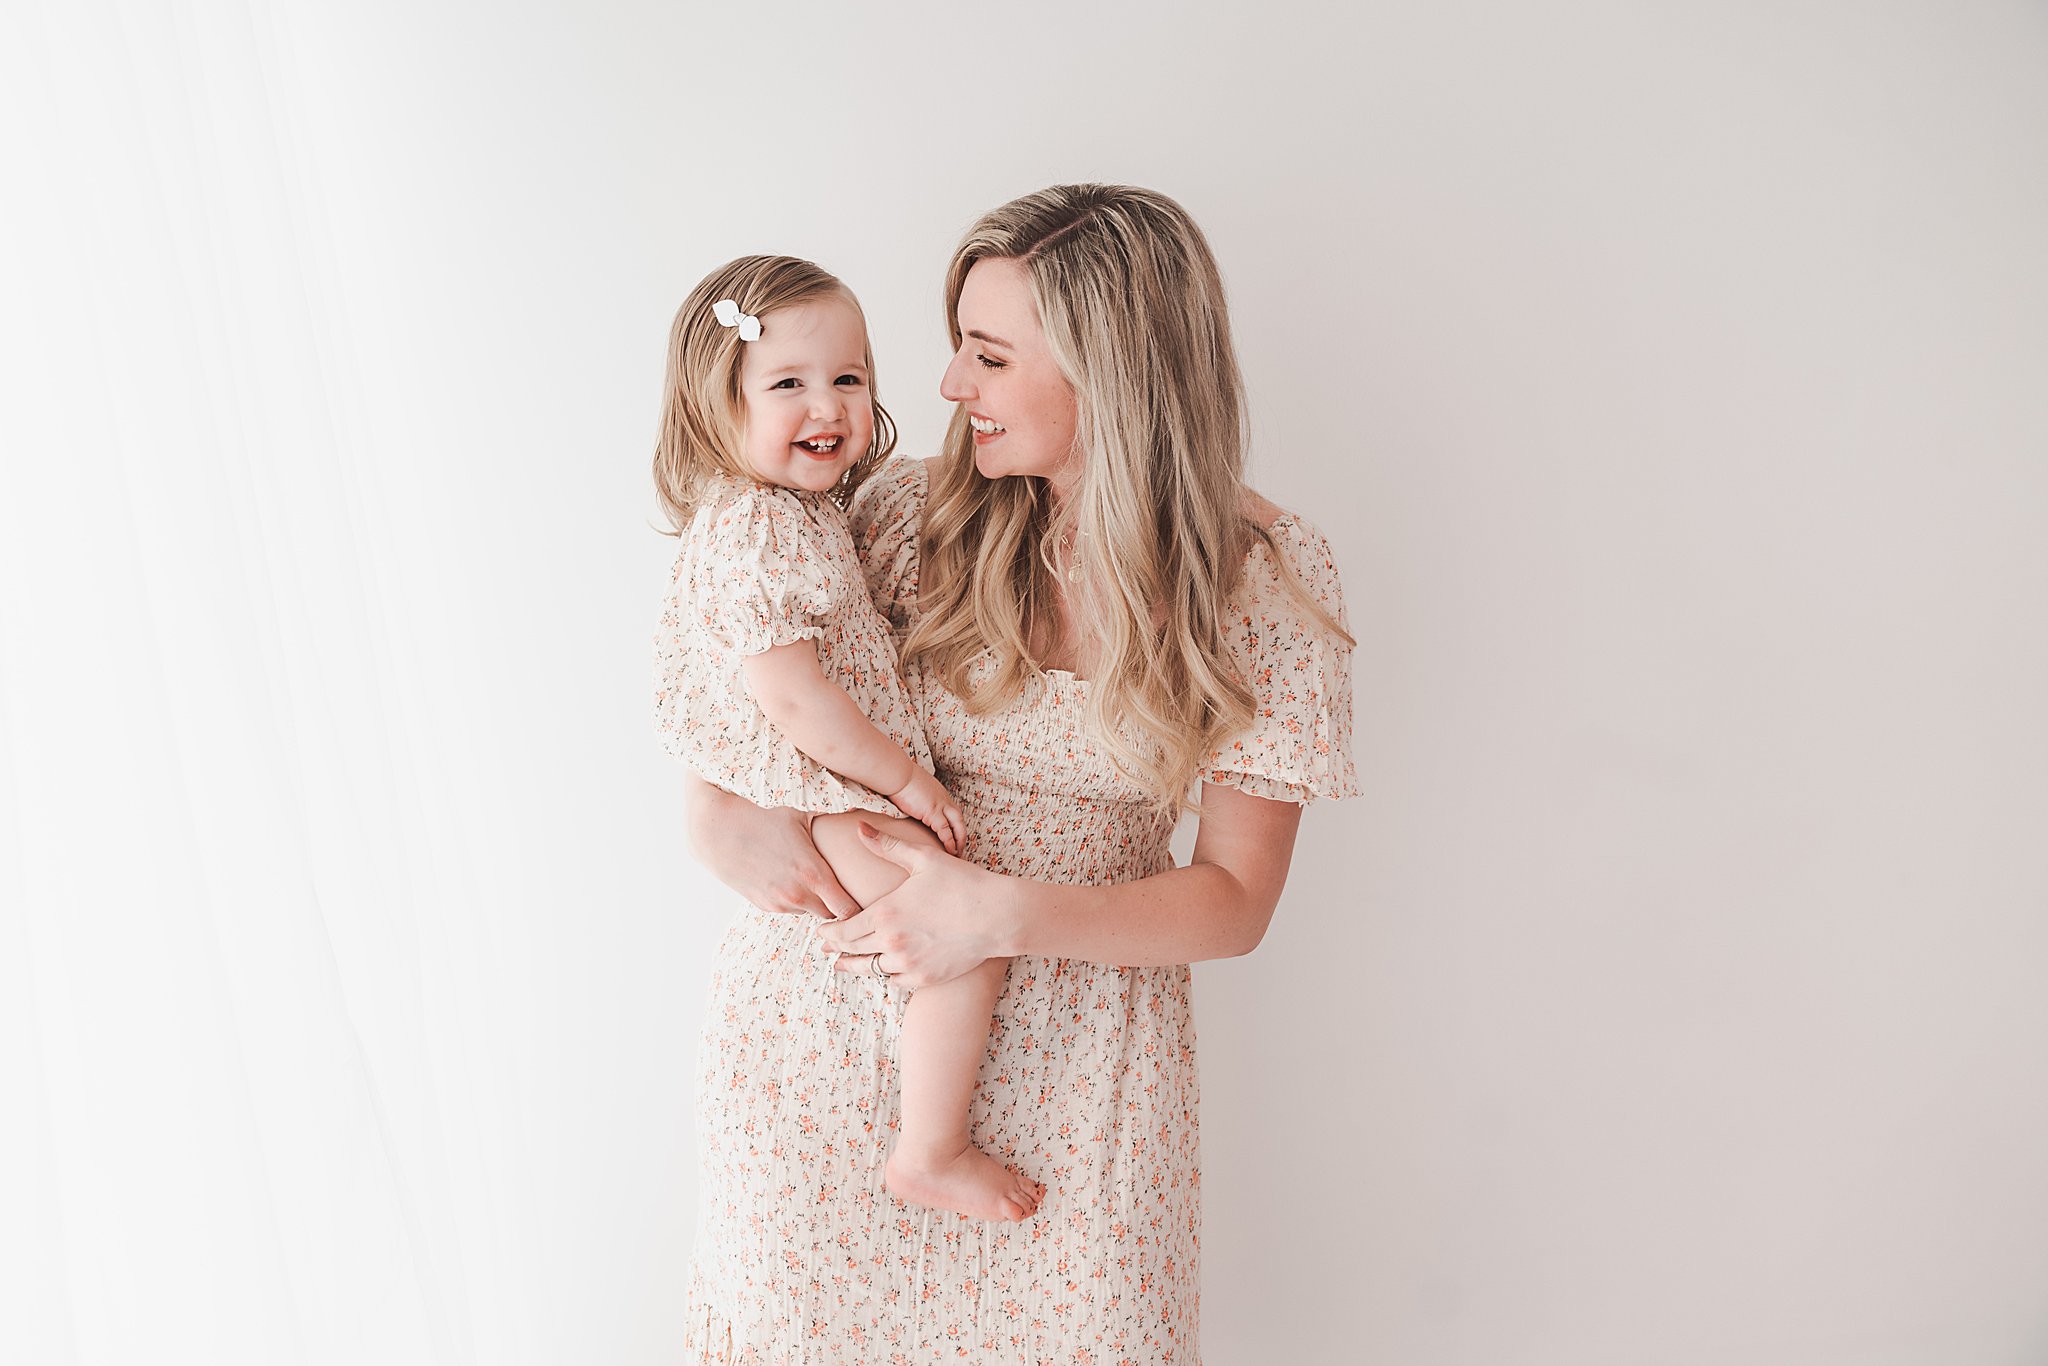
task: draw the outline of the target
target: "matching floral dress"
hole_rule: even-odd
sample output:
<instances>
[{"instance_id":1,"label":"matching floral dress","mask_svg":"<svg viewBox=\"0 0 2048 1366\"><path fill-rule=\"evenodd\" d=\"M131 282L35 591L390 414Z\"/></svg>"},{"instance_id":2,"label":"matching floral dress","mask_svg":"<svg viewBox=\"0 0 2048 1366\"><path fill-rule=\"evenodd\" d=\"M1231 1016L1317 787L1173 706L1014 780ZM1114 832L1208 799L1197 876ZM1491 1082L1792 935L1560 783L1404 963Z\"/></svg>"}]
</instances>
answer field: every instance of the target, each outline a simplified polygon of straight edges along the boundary
<instances>
[{"instance_id":1,"label":"matching floral dress","mask_svg":"<svg viewBox=\"0 0 2048 1366\"><path fill-rule=\"evenodd\" d=\"M656 729L665 749L709 781L765 807L786 807L820 814L862 810L901 815L887 798L809 758L771 725L744 682L744 657L809 638L814 642L824 674L852 697L870 719L927 771L934 769L929 747L898 670L890 628L871 600L845 512L828 495L712 475L680 546L656 638Z\"/></svg>"},{"instance_id":2,"label":"matching floral dress","mask_svg":"<svg viewBox=\"0 0 2048 1366\"><path fill-rule=\"evenodd\" d=\"M1014 959L991 1025L971 1119L976 1144L1047 1186L1041 1211L1022 1223L994 1223L902 1204L883 1189L883 1168L897 1120L897 1032L905 995L870 975L834 973L805 918L741 907L718 947L695 1092L702 1206L687 1292L684 1360L697 1364L919 1366L940 1361L1105 1366L1197 1363L1200 1196L1196 1063L1187 966L1132 968L1034 956ZM1116 769L1083 722L1088 682L1056 670L1036 675L1003 711L975 716L919 664L902 681L940 778L966 810L969 860L1001 872L1053 882L1110 884L1167 870L1173 821ZM1351 795L1349 649L1314 623L1286 590L1272 549L1256 544L1229 605L1232 650L1257 694L1254 724L1215 755L1207 780L1287 802ZM927 492L924 464L899 459L875 474L855 499L850 532L872 601L898 642L916 615L918 522ZM658 647L658 714L671 750L703 754L722 704L693 686L676 644L690 613L671 598ZM1324 610L1343 621L1340 581L1327 541L1303 520L1289 515L1272 527L1278 554ZM821 594L806 600L829 616L844 604ZM888 669L888 655L837 676Z\"/></svg>"}]
</instances>

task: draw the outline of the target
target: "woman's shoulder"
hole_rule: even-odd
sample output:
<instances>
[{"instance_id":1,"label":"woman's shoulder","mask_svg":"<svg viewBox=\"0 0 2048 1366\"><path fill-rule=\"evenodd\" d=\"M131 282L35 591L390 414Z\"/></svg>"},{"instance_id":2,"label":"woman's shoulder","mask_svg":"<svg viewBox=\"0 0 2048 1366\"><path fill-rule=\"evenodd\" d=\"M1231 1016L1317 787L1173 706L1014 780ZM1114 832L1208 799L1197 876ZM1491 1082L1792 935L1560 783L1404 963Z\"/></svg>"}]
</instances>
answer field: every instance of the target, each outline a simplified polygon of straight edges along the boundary
<instances>
[{"instance_id":1,"label":"woman's shoulder","mask_svg":"<svg viewBox=\"0 0 2048 1366\"><path fill-rule=\"evenodd\" d=\"M1219 750L1207 779L1267 799L1304 803L1317 798L1355 795L1358 789L1350 753L1352 644L1335 558L1327 538L1308 519L1252 494L1242 504L1248 525L1256 530L1224 624L1234 654L1257 699L1251 725Z\"/></svg>"},{"instance_id":2,"label":"woman's shoulder","mask_svg":"<svg viewBox=\"0 0 2048 1366\"><path fill-rule=\"evenodd\" d=\"M1342 589L1334 553L1326 535L1309 519L1247 488L1240 503L1241 516L1255 531L1248 549L1244 573L1238 591L1264 601L1289 599L1286 580L1291 575L1323 611L1342 619Z\"/></svg>"},{"instance_id":3,"label":"woman's shoulder","mask_svg":"<svg viewBox=\"0 0 2048 1366\"><path fill-rule=\"evenodd\" d=\"M922 514L929 489L929 461L899 456L885 463L857 488L849 510L853 540L875 608L899 631L907 630L913 615L918 579L918 545Z\"/></svg>"},{"instance_id":4,"label":"woman's shoulder","mask_svg":"<svg viewBox=\"0 0 2048 1366\"><path fill-rule=\"evenodd\" d=\"M862 482L851 500L849 513L857 537L871 537L887 527L914 524L928 495L931 459L899 456L887 461Z\"/></svg>"},{"instance_id":5,"label":"woman's shoulder","mask_svg":"<svg viewBox=\"0 0 2048 1366\"><path fill-rule=\"evenodd\" d=\"M1240 493L1239 509L1241 517L1250 524L1271 529L1275 523L1293 516L1289 511L1247 486Z\"/></svg>"}]
</instances>

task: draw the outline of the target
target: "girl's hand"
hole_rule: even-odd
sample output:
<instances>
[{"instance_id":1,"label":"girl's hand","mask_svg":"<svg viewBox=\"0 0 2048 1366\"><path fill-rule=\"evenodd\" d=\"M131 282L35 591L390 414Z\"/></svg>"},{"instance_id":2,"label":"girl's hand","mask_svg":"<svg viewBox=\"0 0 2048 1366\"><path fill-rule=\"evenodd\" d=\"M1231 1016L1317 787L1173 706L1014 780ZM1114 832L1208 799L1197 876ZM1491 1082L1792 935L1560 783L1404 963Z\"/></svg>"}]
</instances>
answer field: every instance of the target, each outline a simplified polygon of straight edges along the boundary
<instances>
[{"instance_id":1,"label":"girl's hand","mask_svg":"<svg viewBox=\"0 0 2048 1366\"><path fill-rule=\"evenodd\" d=\"M879 953L886 973L899 985L913 989L946 981L963 974L989 958L1006 956L1001 939L1011 911L1007 889L1013 880L976 867L950 855L883 834L863 821L858 829L864 846L908 874L896 889L849 918L819 926L817 934L842 956L836 965L840 971L873 971L869 960Z\"/></svg>"},{"instance_id":2,"label":"girl's hand","mask_svg":"<svg viewBox=\"0 0 2048 1366\"><path fill-rule=\"evenodd\" d=\"M888 795L901 811L932 829L949 853L957 856L963 851L965 835L964 815L960 807L933 775L913 765L913 776L901 789Z\"/></svg>"},{"instance_id":3,"label":"girl's hand","mask_svg":"<svg viewBox=\"0 0 2048 1366\"><path fill-rule=\"evenodd\" d=\"M804 813L781 808L765 810L692 775L687 781L687 817L691 846L699 860L724 884L763 910L787 913L808 913L828 919L851 915L860 908L842 886L811 840L808 817Z\"/></svg>"}]
</instances>

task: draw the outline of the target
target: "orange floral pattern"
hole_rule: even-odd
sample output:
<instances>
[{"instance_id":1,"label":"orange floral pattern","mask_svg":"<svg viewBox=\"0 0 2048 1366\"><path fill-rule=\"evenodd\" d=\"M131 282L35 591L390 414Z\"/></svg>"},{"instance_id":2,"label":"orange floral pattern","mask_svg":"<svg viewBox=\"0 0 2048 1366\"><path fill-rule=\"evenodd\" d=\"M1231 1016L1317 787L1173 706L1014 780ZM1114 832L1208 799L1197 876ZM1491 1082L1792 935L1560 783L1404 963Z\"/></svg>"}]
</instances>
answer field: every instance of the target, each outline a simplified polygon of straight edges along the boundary
<instances>
[{"instance_id":1,"label":"orange floral pattern","mask_svg":"<svg viewBox=\"0 0 2048 1366\"><path fill-rule=\"evenodd\" d=\"M844 511L827 496L720 476L684 532L654 642L656 730L665 748L707 780L765 807L787 807L817 813L864 810L901 815L889 799L807 757L774 728L753 699L741 673L745 656L806 639L815 641L822 669L878 727L928 771L934 767L929 748L898 670L890 628L871 602Z\"/></svg>"},{"instance_id":2,"label":"orange floral pattern","mask_svg":"<svg viewBox=\"0 0 2048 1366\"><path fill-rule=\"evenodd\" d=\"M1041 1212L1021 1224L989 1223L901 1204L884 1190L881 1173L897 1120L897 1038L903 997L876 979L832 972L804 920L743 908L719 946L696 1087L702 1206L687 1294L686 1361L734 1366L968 1362L1119 1366L1197 1363L1200 1190L1196 1065L1187 966L1130 969L1061 959L1017 957L992 1022L970 1119L977 1145L1047 1185ZM976 717L921 667L905 679L943 780L968 815L967 858L997 871L1056 882L1099 884L1140 878L1169 868L1172 825L1110 761L1083 721L1087 682L1057 671L1037 675L1009 708ZM1231 603L1234 647L1260 699L1252 729L1217 753L1209 778L1263 796L1302 802L1356 791L1349 753L1349 650L1305 618L1263 545L1254 549ZM900 638L916 613L916 526L927 488L922 462L895 461L867 483L855 505L852 531L875 603ZM1342 596L1327 542L1298 517L1275 525L1278 551L1326 610L1342 621Z\"/></svg>"}]
</instances>

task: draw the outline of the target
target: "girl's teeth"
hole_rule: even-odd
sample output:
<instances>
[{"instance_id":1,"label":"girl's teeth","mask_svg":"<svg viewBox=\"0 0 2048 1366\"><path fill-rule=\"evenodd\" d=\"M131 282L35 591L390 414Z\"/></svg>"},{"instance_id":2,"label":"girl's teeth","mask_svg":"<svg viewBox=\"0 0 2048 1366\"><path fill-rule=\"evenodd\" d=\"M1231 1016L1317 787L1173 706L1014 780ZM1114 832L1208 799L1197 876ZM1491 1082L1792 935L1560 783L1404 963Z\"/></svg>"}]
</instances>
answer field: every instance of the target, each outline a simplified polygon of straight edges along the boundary
<instances>
[{"instance_id":1,"label":"girl's teeth","mask_svg":"<svg viewBox=\"0 0 2048 1366\"><path fill-rule=\"evenodd\" d=\"M805 441L798 443L817 453L825 453L835 449L841 438L837 437Z\"/></svg>"}]
</instances>

